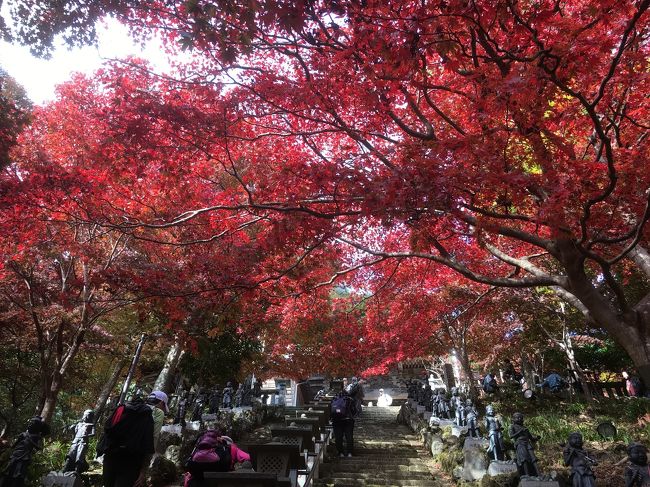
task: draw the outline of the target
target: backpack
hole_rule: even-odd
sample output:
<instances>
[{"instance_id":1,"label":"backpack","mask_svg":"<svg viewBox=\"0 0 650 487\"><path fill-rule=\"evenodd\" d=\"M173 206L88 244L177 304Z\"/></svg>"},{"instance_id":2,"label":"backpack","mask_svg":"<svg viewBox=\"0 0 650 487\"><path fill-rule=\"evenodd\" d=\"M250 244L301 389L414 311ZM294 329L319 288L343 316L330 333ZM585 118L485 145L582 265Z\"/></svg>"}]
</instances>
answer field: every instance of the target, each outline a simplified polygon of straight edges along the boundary
<instances>
[{"instance_id":1,"label":"backpack","mask_svg":"<svg viewBox=\"0 0 650 487\"><path fill-rule=\"evenodd\" d=\"M122 404L116 408L107 421L104 428L104 433L97 446L97 454L101 455L109 451L119 450L129 454L139 455L145 453L153 452L153 418L151 414L151 410L146 406L138 410L126 406Z\"/></svg>"},{"instance_id":2,"label":"backpack","mask_svg":"<svg viewBox=\"0 0 650 487\"><path fill-rule=\"evenodd\" d=\"M333 421L347 419L352 416L350 405L350 398L346 396L339 396L332 401L331 406L331 417Z\"/></svg>"},{"instance_id":3,"label":"backpack","mask_svg":"<svg viewBox=\"0 0 650 487\"><path fill-rule=\"evenodd\" d=\"M208 431L199 438L192 453L185 464L185 469L194 476L200 476L205 472L227 472L231 470L232 464L232 458L231 445L211 431Z\"/></svg>"}]
</instances>

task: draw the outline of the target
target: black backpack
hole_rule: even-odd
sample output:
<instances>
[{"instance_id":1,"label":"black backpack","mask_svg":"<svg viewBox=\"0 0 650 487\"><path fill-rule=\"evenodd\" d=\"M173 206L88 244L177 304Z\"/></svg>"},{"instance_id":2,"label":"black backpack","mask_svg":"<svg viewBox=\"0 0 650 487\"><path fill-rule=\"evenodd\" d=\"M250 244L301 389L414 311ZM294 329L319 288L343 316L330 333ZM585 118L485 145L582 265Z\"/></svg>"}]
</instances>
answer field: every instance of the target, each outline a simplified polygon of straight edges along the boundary
<instances>
[{"instance_id":1,"label":"black backpack","mask_svg":"<svg viewBox=\"0 0 650 487\"><path fill-rule=\"evenodd\" d=\"M141 408L140 410L135 410L122 404L118 406L106 422L103 435L97 446L97 454L100 455L110 451L114 451L118 450L128 454L138 455L150 453L153 453L153 419L150 409Z\"/></svg>"}]
</instances>

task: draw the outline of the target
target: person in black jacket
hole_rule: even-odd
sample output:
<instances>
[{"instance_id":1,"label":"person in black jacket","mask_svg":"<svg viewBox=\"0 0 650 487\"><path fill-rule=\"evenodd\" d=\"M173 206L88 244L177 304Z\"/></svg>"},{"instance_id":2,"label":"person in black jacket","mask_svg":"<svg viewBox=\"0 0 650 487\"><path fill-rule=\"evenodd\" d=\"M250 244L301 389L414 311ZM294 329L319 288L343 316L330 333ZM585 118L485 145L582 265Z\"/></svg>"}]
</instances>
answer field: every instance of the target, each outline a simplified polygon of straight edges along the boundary
<instances>
[{"instance_id":1,"label":"person in black jacket","mask_svg":"<svg viewBox=\"0 0 650 487\"><path fill-rule=\"evenodd\" d=\"M353 436L356 412L356 401L347 393L343 390L332 402L332 408L331 417L336 448L341 457L351 457L353 453ZM345 448L343 444L345 439Z\"/></svg>"},{"instance_id":2,"label":"person in black jacket","mask_svg":"<svg viewBox=\"0 0 650 487\"><path fill-rule=\"evenodd\" d=\"M113 413L105 425L104 435L97 449L99 454L104 454L103 467L103 487L144 487L146 483L146 475L149 464L154 453L154 422L151 408L141 398L119 406Z\"/></svg>"}]
</instances>

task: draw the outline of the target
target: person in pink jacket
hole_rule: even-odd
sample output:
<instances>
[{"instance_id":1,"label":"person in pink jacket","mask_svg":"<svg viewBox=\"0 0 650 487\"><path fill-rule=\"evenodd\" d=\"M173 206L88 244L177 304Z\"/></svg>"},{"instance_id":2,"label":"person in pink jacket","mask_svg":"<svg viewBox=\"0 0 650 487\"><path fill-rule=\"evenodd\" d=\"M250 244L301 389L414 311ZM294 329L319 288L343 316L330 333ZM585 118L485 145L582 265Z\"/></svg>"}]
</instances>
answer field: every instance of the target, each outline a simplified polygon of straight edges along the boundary
<instances>
[{"instance_id":1,"label":"person in pink jacket","mask_svg":"<svg viewBox=\"0 0 650 487\"><path fill-rule=\"evenodd\" d=\"M186 462L185 467L187 472L185 476L184 487L200 487L203 483L203 474L206 472L225 472L234 470L235 464L250 461L250 455L239 448L230 437L224 435L218 430L209 430L200 436L190 457Z\"/></svg>"}]
</instances>

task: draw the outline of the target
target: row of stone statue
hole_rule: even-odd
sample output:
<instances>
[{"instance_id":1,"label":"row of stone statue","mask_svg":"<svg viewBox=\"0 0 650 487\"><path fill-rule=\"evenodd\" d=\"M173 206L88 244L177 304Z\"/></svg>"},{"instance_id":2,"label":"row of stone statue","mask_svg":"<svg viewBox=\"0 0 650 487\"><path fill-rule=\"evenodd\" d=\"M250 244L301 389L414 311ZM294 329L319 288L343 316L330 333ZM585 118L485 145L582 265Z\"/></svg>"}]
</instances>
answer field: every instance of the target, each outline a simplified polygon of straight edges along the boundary
<instances>
[{"instance_id":1,"label":"row of stone statue","mask_svg":"<svg viewBox=\"0 0 650 487\"><path fill-rule=\"evenodd\" d=\"M172 407L175 411L174 424L184 424L186 420L187 414L191 409L190 421L200 421L207 408L207 414L218 414L220 409L230 409L234 407L244 407L251 406L254 401L262 398L262 381L259 379L254 382L251 377L247 377L239 386L235 392L232 382L228 382L222 391L217 388L207 391L200 391L196 392L190 391L181 392L176 395L176 403Z\"/></svg>"},{"instance_id":2,"label":"row of stone statue","mask_svg":"<svg viewBox=\"0 0 650 487\"><path fill-rule=\"evenodd\" d=\"M457 427L466 427L468 436L472 438L480 438L477 409L469 398L463 398L456 387L451 389L451 397L448 399L444 390L433 391L428 383L421 381L412 381L407 384L409 397L415 400L428 411L432 413L432 418L452 421ZM513 414L508 432L509 439L513 442L518 473L522 477L540 478L534 446L540 437L532 434L524 424L524 415L518 412ZM592 466L597 464L588 454L583 447L583 436L575 431L569 435L563 454L565 464L571 468L572 487L595 487L595 478ZM650 487L650 470L648 466L647 449L643 444L633 443L628 446L628 456L629 464L625 472L625 487ZM488 441L487 452L491 461L507 461L506 448L505 449L503 426L492 405L487 405L485 413L484 426Z\"/></svg>"}]
</instances>

